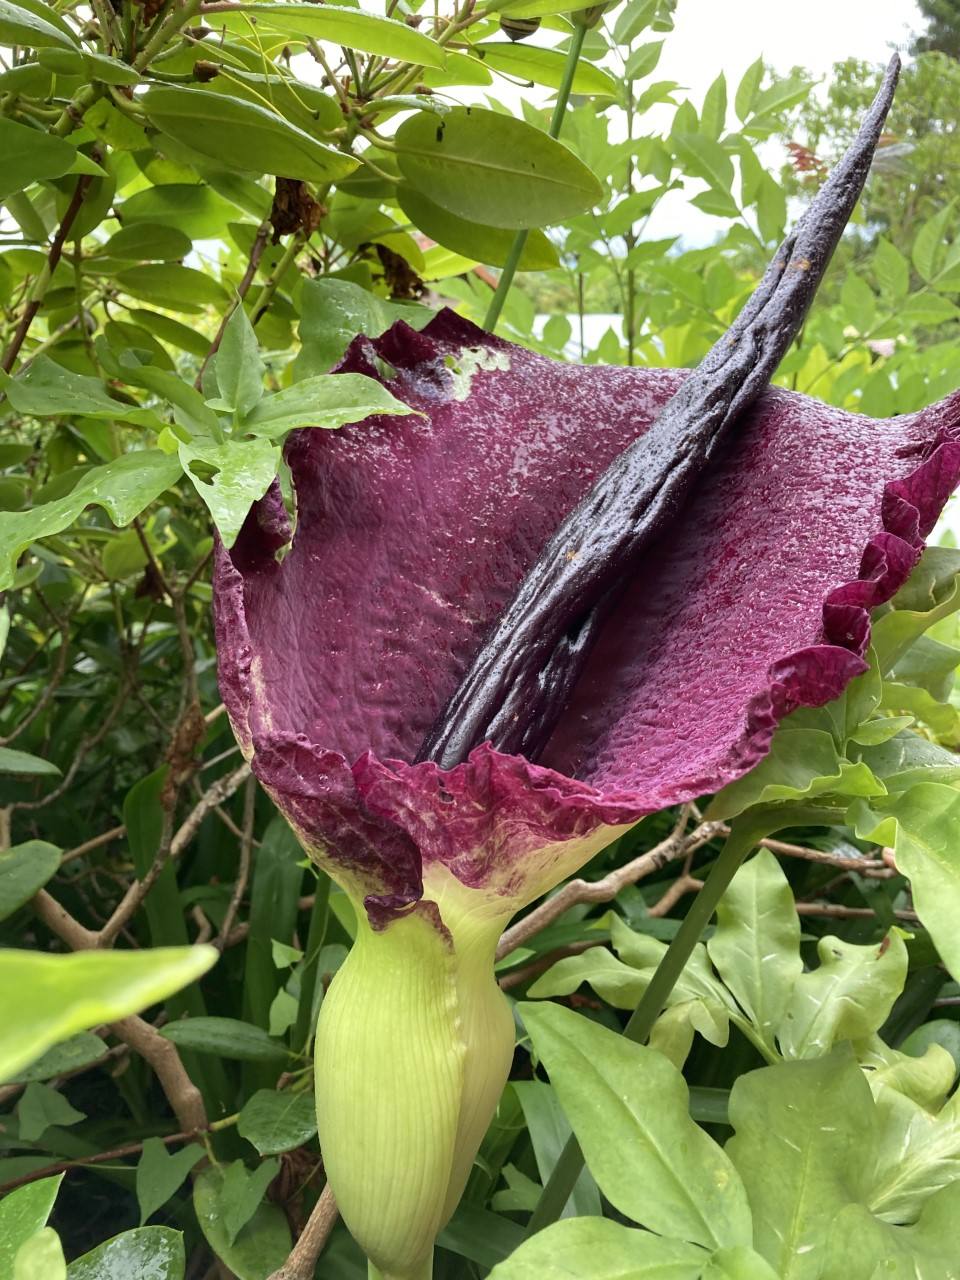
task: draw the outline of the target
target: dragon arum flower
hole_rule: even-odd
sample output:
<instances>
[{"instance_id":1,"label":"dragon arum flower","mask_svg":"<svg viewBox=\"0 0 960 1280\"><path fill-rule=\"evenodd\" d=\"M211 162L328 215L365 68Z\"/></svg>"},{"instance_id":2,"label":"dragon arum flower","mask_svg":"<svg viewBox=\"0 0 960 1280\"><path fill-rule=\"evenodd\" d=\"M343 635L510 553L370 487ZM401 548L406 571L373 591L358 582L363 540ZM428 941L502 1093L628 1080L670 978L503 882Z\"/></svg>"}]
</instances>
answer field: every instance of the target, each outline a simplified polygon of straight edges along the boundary
<instances>
[{"instance_id":1,"label":"dragon arum flower","mask_svg":"<svg viewBox=\"0 0 960 1280\"><path fill-rule=\"evenodd\" d=\"M220 685L235 733L256 774L314 859L350 895L358 913L358 940L324 1000L315 1046L319 1131L327 1174L347 1225L383 1278L428 1278L434 1239L455 1207L509 1071L514 1039L512 1017L492 971L497 938L513 914L572 873L644 815L717 789L747 772L767 751L777 722L797 707L823 705L864 669L870 611L903 584L960 473L960 393L918 414L876 422L776 388L762 393L611 608L537 762L483 742L452 768L416 756L475 655L554 532L611 462L646 429L689 374L673 370L566 366L489 336L448 311L417 333L400 322L377 340L355 339L341 368L381 378L417 415L375 418L337 431L301 430L286 445L297 500L294 534L277 489L254 507L233 547L218 547L214 584Z\"/></svg>"}]
</instances>

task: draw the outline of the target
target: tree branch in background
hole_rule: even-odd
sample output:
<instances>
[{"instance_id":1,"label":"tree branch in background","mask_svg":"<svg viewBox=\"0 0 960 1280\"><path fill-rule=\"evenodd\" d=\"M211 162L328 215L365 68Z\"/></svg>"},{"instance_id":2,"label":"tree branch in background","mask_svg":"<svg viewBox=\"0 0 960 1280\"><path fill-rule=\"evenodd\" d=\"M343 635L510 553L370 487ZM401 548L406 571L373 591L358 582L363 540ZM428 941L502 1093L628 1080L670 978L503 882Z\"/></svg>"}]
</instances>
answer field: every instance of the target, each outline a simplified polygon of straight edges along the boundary
<instances>
[{"instance_id":1,"label":"tree branch in background","mask_svg":"<svg viewBox=\"0 0 960 1280\"><path fill-rule=\"evenodd\" d=\"M283 1266L269 1276L267 1280L313 1280L320 1255L338 1218L338 1211L332 1192L327 1183L317 1202L304 1229Z\"/></svg>"}]
</instances>

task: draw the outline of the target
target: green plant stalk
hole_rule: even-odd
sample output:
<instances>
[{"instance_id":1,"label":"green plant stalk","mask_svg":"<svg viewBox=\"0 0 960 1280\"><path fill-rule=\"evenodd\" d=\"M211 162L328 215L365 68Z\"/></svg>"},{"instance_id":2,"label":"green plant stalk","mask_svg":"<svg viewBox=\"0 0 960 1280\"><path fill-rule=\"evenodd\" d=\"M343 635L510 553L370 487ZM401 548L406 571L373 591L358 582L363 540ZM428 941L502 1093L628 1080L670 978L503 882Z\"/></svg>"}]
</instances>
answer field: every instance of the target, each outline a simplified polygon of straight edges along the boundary
<instances>
[{"instance_id":1,"label":"green plant stalk","mask_svg":"<svg viewBox=\"0 0 960 1280\"><path fill-rule=\"evenodd\" d=\"M695 898L623 1032L625 1038L641 1044L646 1041L722 897L740 866L759 840L785 827L803 825L825 825L840 818L836 811L808 806L777 810L764 807L747 811L736 820L715 864ZM559 1218L568 1200L584 1164L584 1157L576 1137L570 1137L563 1149L527 1225L527 1235L531 1236Z\"/></svg>"},{"instance_id":2,"label":"green plant stalk","mask_svg":"<svg viewBox=\"0 0 960 1280\"><path fill-rule=\"evenodd\" d=\"M433 1274L433 1260L431 1256L425 1263L423 1269L415 1273L406 1273L402 1276L391 1273L385 1273L376 1268L372 1262L368 1262L368 1280L432 1280Z\"/></svg>"},{"instance_id":3,"label":"green plant stalk","mask_svg":"<svg viewBox=\"0 0 960 1280\"><path fill-rule=\"evenodd\" d=\"M573 82L587 30L586 26L577 24L574 28L549 129L549 136L555 140L559 137ZM494 331L518 267L529 234L528 230L520 230L516 234L485 317L483 327L490 332Z\"/></svg>"},{"instance_id":4,"label":"green plant stalk","mask_svg":"<svg viewBox=\"0 0 960 1280\"><path fill-rule=\"evenodd\" d=\"M305 1051L313 1032L313 1019L312 1015L315 999L319 954L327 933L329 914L330 877L323 870L318 870L316 887L301 978L300 995L296 1022L293 1037L293 1045L296 1051Z\"/></svg>"}]
</instances>

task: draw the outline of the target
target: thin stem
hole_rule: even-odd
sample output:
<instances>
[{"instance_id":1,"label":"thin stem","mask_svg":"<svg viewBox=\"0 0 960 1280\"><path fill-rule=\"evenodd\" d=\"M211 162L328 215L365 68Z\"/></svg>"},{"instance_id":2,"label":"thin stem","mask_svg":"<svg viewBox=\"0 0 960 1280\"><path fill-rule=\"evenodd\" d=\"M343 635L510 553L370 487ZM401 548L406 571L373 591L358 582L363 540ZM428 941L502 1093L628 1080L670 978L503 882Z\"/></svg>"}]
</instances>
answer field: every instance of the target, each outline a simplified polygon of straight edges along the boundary
<instances>
[{"instance_id":1,"label":"thin stem","mask_svg":"<svg viewBox=\"0 0 960 1280\"><path fill-rule=\"evenodd\" d=\"M554 139L559 138L587 28L579 23L574 29L549 129L549 136ZM510 250L484 321L484 328L492 333L495 328L521 259L529 232L521 229L516 235Z\"/></svg>"},{"instance_id":2,"label":"thin stem","mask_svg":"<svg viewBox=\"0 0 960 1280\"><path fill-rule=\"evenodd\" d=\"M737 819L703 887L694 899L623 1032L625 1037L639 1044L645 1042L719 902L746 856L764 837L785 826L826 824L834 819L832 810L798 809L787 811L764 809L749 811ZM562 1151L527 1226L527 1235L531 1236L560 1217L583 1167L584 1157L576 1137L571 1137Z\"/></svg>"},{"instance_id":3,"label":"thin stem","mask_svg":"<svg viewBox=\"0 0 960 1280\"><path fill-rule=\"evenodd\" d=\"M426 1259L422 1265L409 1272L381 1272L372 1262L368 1262L368 1280L432 1280L433 1274L433 1260L432 1255Z\"/></svg>"}]
</instances>

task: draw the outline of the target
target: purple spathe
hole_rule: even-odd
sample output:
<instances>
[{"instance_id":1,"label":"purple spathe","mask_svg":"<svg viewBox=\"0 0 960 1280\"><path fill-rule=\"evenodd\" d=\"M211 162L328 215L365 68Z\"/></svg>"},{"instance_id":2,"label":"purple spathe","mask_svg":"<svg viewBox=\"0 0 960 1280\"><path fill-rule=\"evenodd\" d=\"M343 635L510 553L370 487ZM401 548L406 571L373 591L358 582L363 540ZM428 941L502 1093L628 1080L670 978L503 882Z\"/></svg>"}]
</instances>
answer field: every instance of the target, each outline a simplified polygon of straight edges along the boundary
<instances>
[{"instance_id":1,"label":"purple spathe","mask_svg":"<svg viewBox=\"0 0 960 1280\"><path fill-rule=\"evenodd\" d=\"M482 639L561 520L620 451L647 427L684 376L683 371L560 365L488 335L444 311L419 334L400 323L374 342L357 338L340 368L377 376L384 360L394 368L389 389L423 416L377 418L333 432L305 429L291 435L286 450L297 492L297 530L288 553L288 524L276 491L256 506L231 552L218 548L214 585L221 689L232 723L256 773L312 851L365 898L372 923L383 925L420 898L424 872L440 862L460 881L500 899L506 915L568 874L627 826L651 811L715 790L743 774L765 755L777 722L797 706L829 702L863 669L871 608L890 598L907 577L943 504L960 477L960 393L918 414L877 422L772 388L737 429L732 445L652 552L609 620L557 729L538 764L482 746L454 770L409 763Z\"/></svg>"}]
</instances>

